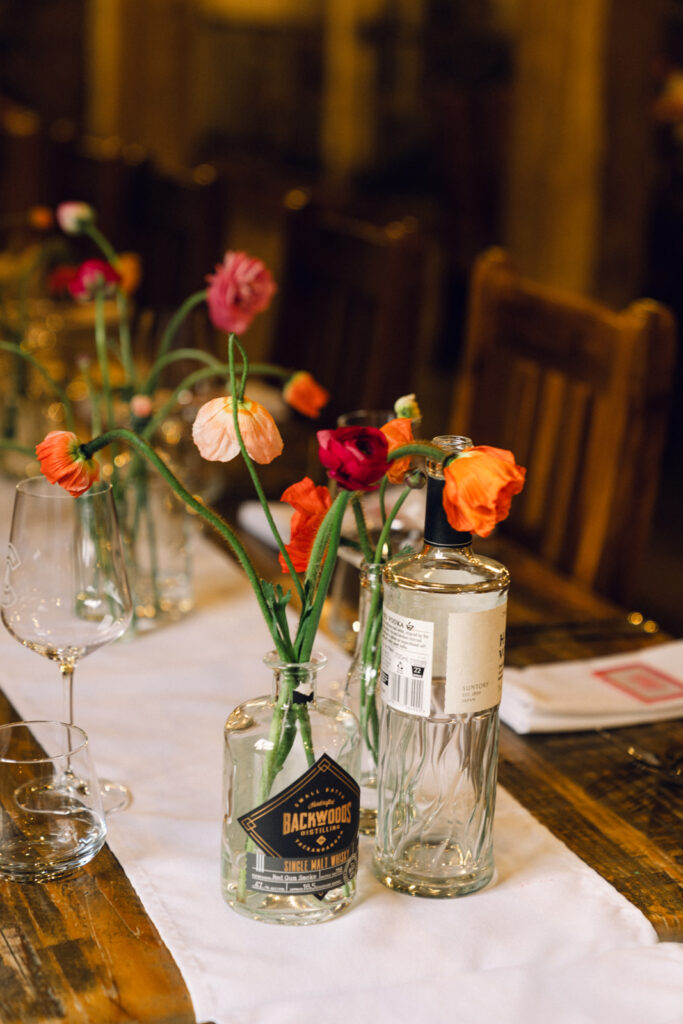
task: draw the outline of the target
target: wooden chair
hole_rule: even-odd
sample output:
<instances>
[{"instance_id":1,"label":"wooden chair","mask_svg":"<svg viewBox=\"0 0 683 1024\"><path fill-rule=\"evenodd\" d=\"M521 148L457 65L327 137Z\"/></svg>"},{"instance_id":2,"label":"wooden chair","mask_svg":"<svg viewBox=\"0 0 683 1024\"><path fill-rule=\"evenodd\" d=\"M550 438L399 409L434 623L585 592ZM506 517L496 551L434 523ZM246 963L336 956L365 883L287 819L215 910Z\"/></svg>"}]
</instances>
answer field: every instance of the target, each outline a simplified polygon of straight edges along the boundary
<instances>
[{"instance_id":1,"label":"wooden chair","mask_svg":"<svg viewBox=\"0 0 683 1024\"><path fill-rule=\"evenodd\" d=\"M524 492L514 500L511 515L500 527L557 569L623 604L629 601L640 556L645 548L658 485L660 461L665 438L675 359L675 324L668 309L648 299L636 301L621 313L612 311L593 301L547 287L520 276L505 251L495 247L477 258L471 280L464 355L451 415L450 430L472 437L474 443L509 448L528 472Z\"/></svg>"},{"instance_id":2,"label":"wooden chair","mask_svg":"<svg viewBox=\"0 0 683 1024\"><path fill-rule=\"evenodd\" d=\"M414 217L378 226L315 202L299 189L287 195L284 265L271 358L282 365L307 369L331 392L331 400L322 417L329 426L339 413L360 409L392 408L396 398L414 389L413 370L417 350L425 267L424 241Z\"/></svg>"}]
</instances>

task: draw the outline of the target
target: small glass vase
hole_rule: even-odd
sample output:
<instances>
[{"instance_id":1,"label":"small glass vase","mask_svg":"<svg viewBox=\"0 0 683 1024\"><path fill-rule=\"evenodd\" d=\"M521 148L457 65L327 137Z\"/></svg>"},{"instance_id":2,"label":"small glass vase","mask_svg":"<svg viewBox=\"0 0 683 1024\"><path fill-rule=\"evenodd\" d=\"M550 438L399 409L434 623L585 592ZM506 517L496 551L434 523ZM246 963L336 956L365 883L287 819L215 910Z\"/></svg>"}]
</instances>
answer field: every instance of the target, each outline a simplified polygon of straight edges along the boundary
<instances>
[{"instance_id":1,"label":"small glass vase","mask_svg":"<svg viewBox=\"0 0 683 1024\"><path fill-rule=\"evenodd\" d=\"M222 855L222 888L225 901L237 912L252 919L279 924L302 925L326 921L349 907L355 895L358 858L359 773L359 728L354 714L336 701L316 695L316 676L327 660L314 652L307 664L285 664L272 652L264 661L273 672L273 694L245 701L232 712L225 725Z\"/></svg>"},{"instance_id":2,"label":"small glass vase","mask_svg":"<svg viewBox=\"0 0 683 1024\"><path fill-rule=\"evenodd\" d=\"M191 548L191 522L188 512L163 479L148 472L143 466L141 471L128 474L120 479L120 486L115 489L117 509L124 541L124 549L133 603L132 634L144 633L163 625L179 620L194 607Z\"/></svg>"},{"instance_id":3,"label":"small glass vase","mask_svg":"<svg viewBox=\"0 0 683 1024\"><path fill-rule=\"evenodd\" d=\"M377 814L377 769L380 728L379 721L382 705L378 690L381 654L382 610L383 606L382 563L362 563L360 570L360 595L358 613L358 630L354 655L347 675L345 691L345 703L356 715L360 724L360 782L361 790L360 831L364 834L375 834Z\"/></svg>"}]
</instances>

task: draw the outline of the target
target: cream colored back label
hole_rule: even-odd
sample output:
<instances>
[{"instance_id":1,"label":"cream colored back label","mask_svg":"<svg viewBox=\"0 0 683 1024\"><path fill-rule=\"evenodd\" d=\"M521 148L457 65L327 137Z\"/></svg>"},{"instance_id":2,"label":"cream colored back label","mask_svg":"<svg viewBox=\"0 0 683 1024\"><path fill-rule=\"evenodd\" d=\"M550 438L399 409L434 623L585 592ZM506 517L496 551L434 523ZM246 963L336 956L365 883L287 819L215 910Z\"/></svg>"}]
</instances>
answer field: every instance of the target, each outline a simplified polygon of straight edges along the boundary
<instances>
[{"instance_id":1,"label":"cream colored back label","mask_svg":"<svg viewBox=\"0 0 683 1024\"><path fill-rule=\"evenodd\" d=\"M501 698L505 644L506 606L505 602L498 607L482 611L451 613L448 618L445 712L449 714L475 713L498 705Z\"/></svg>"}]
</instances>

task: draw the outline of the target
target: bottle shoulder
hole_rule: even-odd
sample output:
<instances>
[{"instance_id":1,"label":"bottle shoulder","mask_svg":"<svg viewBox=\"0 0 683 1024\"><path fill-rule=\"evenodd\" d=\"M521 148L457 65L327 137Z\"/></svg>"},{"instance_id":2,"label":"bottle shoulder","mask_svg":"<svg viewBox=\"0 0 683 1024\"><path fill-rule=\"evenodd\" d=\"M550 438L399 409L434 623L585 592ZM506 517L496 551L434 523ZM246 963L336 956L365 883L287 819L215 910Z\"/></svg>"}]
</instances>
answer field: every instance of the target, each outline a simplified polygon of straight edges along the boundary
<instances>
[{"instance_id":1,"label":"bottle shoulder","mask_svg":"<svg viewBox=\"0 0 683 1024\"><path fill-rule=\"evenodd\" d=\"M510 578L508 569L501 563L489 557L477 554L471 547L455 548L435 547L427 545L421 552L398 556L389 562L384 571L384 587L399 586L429 591L458 589L503 590L509 588Z\"/></svg>"}]
</instances>

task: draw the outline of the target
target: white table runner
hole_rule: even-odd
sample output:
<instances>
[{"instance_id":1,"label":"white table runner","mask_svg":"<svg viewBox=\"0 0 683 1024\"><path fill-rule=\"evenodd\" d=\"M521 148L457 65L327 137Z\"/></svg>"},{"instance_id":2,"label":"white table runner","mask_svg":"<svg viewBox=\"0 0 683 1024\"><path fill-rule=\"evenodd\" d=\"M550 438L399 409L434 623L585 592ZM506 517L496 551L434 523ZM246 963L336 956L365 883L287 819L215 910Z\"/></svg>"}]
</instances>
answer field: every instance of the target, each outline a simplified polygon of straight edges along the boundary
<instances>
[{"instance_id":1,"label":"white table runner","mask_svg":"<svg viewBox=\"0 0 683 1024\"><path fill-rule=\"evenodd\" d=\"M456 900L417 900L388 891L371 877L371 841L362 839L358 899L349 912L332 923L306 928L286 928L251 922L234 913L221 899L219 872L223 722L235 704L270 687L270 673L259 661L270 645L253 596L241 572L204 540L199 540L196 559L198 608L179 624L97 652L77 669L75 687L76 721L87 730L99 773L129 783L134 793L133 807L109 820L109 842L179 966L189 988L198 1020L227 1024L344 1024L349 1022L463 1024L679 1024L683 1019L683 944L661 943L643 915L537 822L507 792L499 790L495 827L496 879L483 892ZM0 629L0 684L25 717L61 717L62 707L57 667L23 648ZM320 644L330 660L326 681L342 680L347 659L328 642ZM0 508L0 529L9 536L8 508Z\"/></svg>"}]
</instances>

